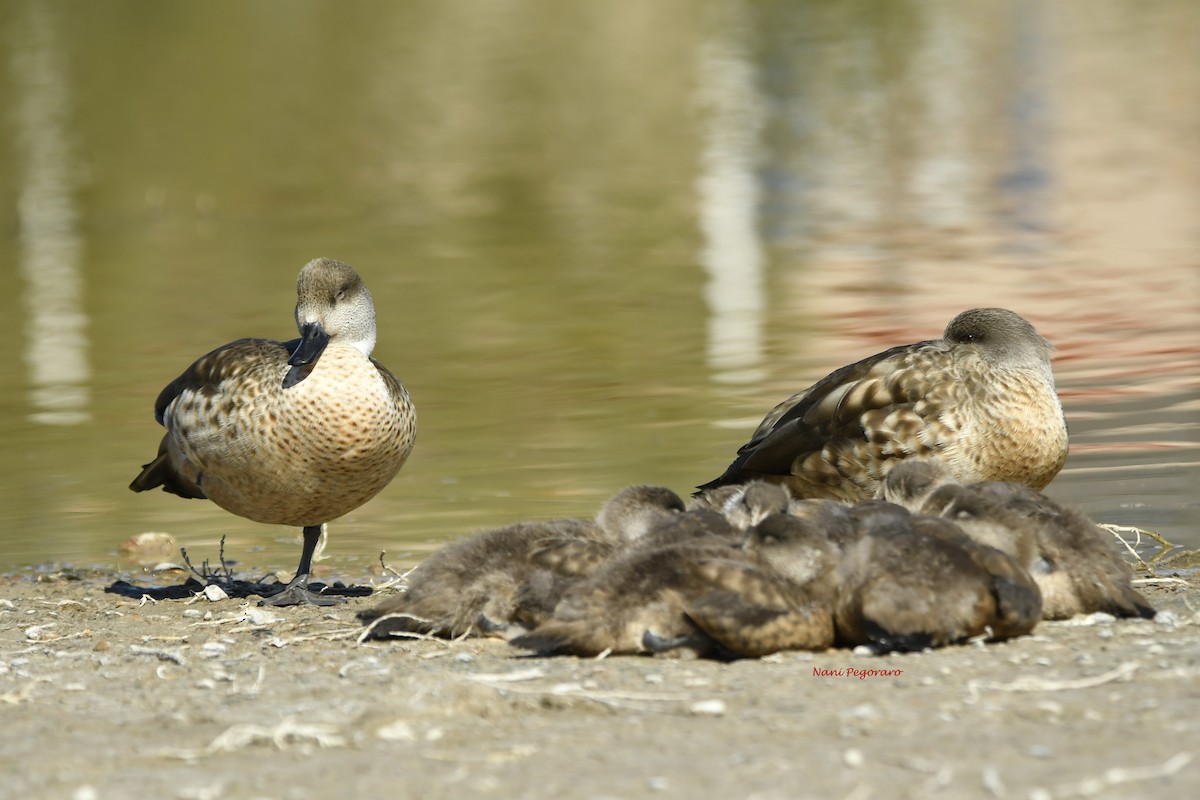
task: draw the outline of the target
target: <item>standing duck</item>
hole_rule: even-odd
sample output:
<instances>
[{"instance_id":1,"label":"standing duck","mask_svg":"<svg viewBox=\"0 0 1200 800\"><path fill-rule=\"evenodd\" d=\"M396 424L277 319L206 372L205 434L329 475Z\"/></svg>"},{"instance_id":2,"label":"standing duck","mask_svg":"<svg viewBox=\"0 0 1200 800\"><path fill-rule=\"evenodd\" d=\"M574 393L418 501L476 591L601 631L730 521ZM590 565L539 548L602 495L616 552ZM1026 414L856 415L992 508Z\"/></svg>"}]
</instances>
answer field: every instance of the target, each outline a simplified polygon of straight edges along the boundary
<instances>
[{"instance_id":1,"label":"standing duck","mask_svg":"<svg viewBox=\"0 0 1200 800\"><path fill-rule=\"evenodd\" d=\"M1068 448L1067 428L1050 366L1052 347L1025 319L1003 308L978 308L962 312L948 324L941 339L898 346L839 369L772 409L723 474L698 488L702 492L759 478L784 484L795 498L826 498L853 502L873 497L883 476L896 464L911 458L939 458L959 481L1016 481L1040 490L1063 468Z\"/></svg>"},{"instance_id":2,"label":"standing duck","mask_svg":"<svg viewBox=\"0 0 1200 800\"><path fill-rule=\"evenodd\" d=\"M407 391L395 376L370 356L376 341L376 317L371 295L359 275L346 263L318 258L305 265L298 275L295 320L302 338L286 342L258 339L239 339L204 355L161 391L155 405L155 417L166 429L157 455L129 485L136 492L158 488L185 498L208 498L227 511L258 522L303 527L303 550L295 576L282 590L263 601L272 605L312 604L331 605L340 600L311 592L307 585L313 554L325 524L359 507L380 492L398 473L415 445L416 413Z\"/></svg>"}]
</instances>

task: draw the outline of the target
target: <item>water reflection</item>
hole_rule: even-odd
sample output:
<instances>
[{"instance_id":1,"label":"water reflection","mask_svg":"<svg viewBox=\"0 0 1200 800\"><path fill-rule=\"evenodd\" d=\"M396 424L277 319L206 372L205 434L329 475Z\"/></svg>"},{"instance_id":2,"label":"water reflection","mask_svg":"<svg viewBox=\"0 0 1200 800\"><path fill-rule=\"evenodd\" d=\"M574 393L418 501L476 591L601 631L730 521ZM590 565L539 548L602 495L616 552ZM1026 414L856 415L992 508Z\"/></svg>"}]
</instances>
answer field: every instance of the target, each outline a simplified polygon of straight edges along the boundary
<instances>
[{"instance_id":1,"label":"water reflection","mask_svg":"<svg viewBox=\"0 0 1200 800\"><path fill-rule=\"evenodd\" d=\"M764 110L756 83L755 68L747 54L745 22L729 22L701 47L699 65L700 102L705 112L702 157L698 182L699 220L705 241L699 257L708 276L704 295L709 308L707 357L716 381L728 383L750 383L762 380L764 310L766 306L765 257L760 239L758 171L761 148L759 139L764 123Z\"/></svg>"},{"instance_id":2,"label":"water reflection","mask_svg":"<svg viewBox=\"0 0 1200 800\"><path fill-rule=\"evenodd\" d=\"M67 54L51 6L39 3L26 5L19 29L20 45L14 49L9 61L16 129L14 143L20 168L17 208L20 271L26 283L22 296L26 315L24 359L30 374L30 419L41 424L75 425L89 420L87 409L90 377L85 330L87 320L83 306L82 241L75 202L79 169L70 142L72 126Z\"/></svg>"}]
</instances>

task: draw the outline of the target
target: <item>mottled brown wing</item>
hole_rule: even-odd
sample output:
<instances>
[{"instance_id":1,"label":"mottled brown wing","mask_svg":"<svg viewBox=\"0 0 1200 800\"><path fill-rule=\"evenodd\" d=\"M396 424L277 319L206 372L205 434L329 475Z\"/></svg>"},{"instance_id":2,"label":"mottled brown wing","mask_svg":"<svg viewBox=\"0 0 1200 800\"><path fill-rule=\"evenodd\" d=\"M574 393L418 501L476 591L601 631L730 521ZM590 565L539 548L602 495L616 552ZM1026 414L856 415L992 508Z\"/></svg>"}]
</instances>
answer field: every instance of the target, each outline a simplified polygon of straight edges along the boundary
<instances>
[{"instance_id":1,"label":"mottled brown wing","mask_svg":"<svg viewBox=\"0 0 1200 800\"><path fill-rule=\"evenodd\" d=\"M758 657L782 650L823 650L832 645L834 637L832 615L828 608L796 602L801 598L753 565L727 560L710 559L700 562L699 571L709 584L705 590L684 598L684 608L690 619L708 635L732 652L742 656Z\"/></svg>"},{"instance_id":2,"label":"mottled brown wing","mask_svg":"<svg viewBox=\"0 0 1200 800\"><path fill-rule=\"evenodd\" d=\"M214 393L222 381L243 369L247 358L259 353L262 360L274 358L284 362L299 341L284 343L261 339L241 339L220 347L201 357L161 391L155 403L155 416L160 425L165 425L166 409L184 392ZM131 490L139 492L161 487L168 492L185 498L206 499L203 489L176 469L169 452L169 433L162 439L155 459L148 463L130 485Z\"/></svg>"},{"instance_id":3,"label":"mottled brown wing","mask_svg":"<svg viewBox=\"0 0 1200 800\"><path fill-rule=\"evenodd\" d=\"M198 359L181 374L161 391L155 403L155 416L159 424L165 424L165 413L168 406L186 390L202 393L215 391L222 381L243 369L245 363L260 363L275 358L284 364L301 340L297 339L285 343L264 339L248 338L235 341L213 350Z\"/></svg>"},{"instance_id":4,"label":"mottled brown wing","mask_svg":"<svg viewBox=\"0 0 1200 800\"><path fill-rule=\"evenodd\" d=\"M807 390L789 399L772 410L758 427L749 442L738 450L738 456L722 476L698 488L703 490L764 476L789 476L811 454L819 454L829 445L841 441L866 443L870 436L864 415L872 411L914 404L928 393L930 381L917 367L946 353L946 346L937 340L893 348L834 371Z\"/></svg>"},{"instance_id":5,"label":"mottled brown wing","mask_svg":"<svg viewBox=\"0 0 1200 800\"><path fill-rule=\"evenodd\" d=\"M586 576L592 574L609 561L615 550L613 544L596 540L570 537L553 537L540 542L531 553L530 559L533 564L549 569L561 576L572 577Z\"/></svg>"}]
</instances>

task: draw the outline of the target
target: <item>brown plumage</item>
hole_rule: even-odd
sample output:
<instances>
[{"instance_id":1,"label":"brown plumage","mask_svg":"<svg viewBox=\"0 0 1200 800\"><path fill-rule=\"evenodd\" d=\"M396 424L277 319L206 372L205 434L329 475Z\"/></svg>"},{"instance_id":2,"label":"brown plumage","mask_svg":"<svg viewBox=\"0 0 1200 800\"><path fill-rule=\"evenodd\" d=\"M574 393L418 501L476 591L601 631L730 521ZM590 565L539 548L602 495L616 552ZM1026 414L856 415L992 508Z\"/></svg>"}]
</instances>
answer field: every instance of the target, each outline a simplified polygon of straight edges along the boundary
<instances>
[{"instance_id":1,"label":"brown plumage","mask_svg":"<svg viewBox=\"0 0 1200 800\"><path fill-rule=\"evenodd\" d=\"M754 480L747 483L726 485L709 492L698 494L691 502L693 510L708 509L720 513L730 525L740 531L745 531L772 514L786 511L791 499L785 488L780 485L760 480Z\"/></svg>"},{"instance_id":2,"label":"brown plumage","mask_svg":"<svg viewBox=\"0 0 1200 800\"><path fill-rule=\"evenodd\" d=\"M895 347L837 370L771 410L722 476L699 487L701 492L758 478L783 483L796 498L826 498L855 501L875 496L880 479L896 464L908 459L938 457L959 481L1007 480L1042 489L1060 471L1067 454L1067 429L1050 367L1051 346L1025 319L1006 309L983 308L964 311L949 323L941 339Z\"/></svg>"},{"instance_id":3,"label":"brown plumage","mask_svg":"<svg viewBox=\"0 0 1200 800\"><path fill-rule=\"evenodd\" d=\"M592 522L572 519L519 522L505 527L477 533L441 547L409 573L406 589L357 614L361 621L372 624L367 638L384 639L399 633L421 633L451 638L474 635L510 636L531 628L550 616L568 580L551 570L531 562L530 553L546 539L596 541L599 531Z\"/></svg>"},{"instance_id":4,"label":"brown plumage","mask_svg":"<svg viewBox=\"0 0 1200 800\"><path fill-rule=\"evenodd\" d=\"M827 602L813 603L811 597L825 592L815 588L830 566L825 558L831 551L827 542L818 535L806 532L815 551L812 574L804 581L795 575L785 581L751 550L738 548L726 537L714 536L657 547L633 547L568 591L549 620L530 633L512 640L513 645L541 652L593 656L602 653L655 653L722 658L755 657L786 649L826 649L833 641L833 621ZM755 530L803 525L799 519L777 513L764 519Z\"/></svg>"},{"instance_id":5,"label":"brown plumage","mask_svg":"<svg viewBox=\"0 0 1200 800\"><path fill-rule=\"evenodd\" d=\"M395 477L413 448L416 430L416 413L405 387L385 368L370 357L376 340L375 312L371 296L358 274L346 264L319 258L306 265L298 276L295 320L302 338L285 343L256 338L234 341L201 357L160 393L155 405L156 418L166 429L156 458L145 466L129 487L138 492L160 487L184 498L207 498L228 511L251 520L304 528L304 545L296 576L284 590L265 601L277 606L305 602L326 605L337 600L311 594L306 588L313 553L324 525L369 501Z\"/></svg>"},{"instance_id":6,"label":"brown plumage","mask_svg":"<svg viewBox=\"0 0 1200 800\"><path fill-rule=\"evenodd\" d=\"M842 532L834 616L839 644L866 645L878 651L923 649L958 643L980 636L997 641L1030 632L1040 618L1041 598L1035 582L1009 557L998 550L976 543L947 521L925 516L913 516L900 506L872 500L848 510L854 533Z\"/></svg>"},{"instance_id":7,"label":"brown plumage","mask_svg":"<svg viewBox=\"0 0 1200 800\"><path fill-rule=\"evenodd\" d=\"M635 548L616 557L569 590L559 602L552 617L529 633L511 640L513 646L545 653L595 656L604 653L630 654L651 652L656 649L689 650L701 656L717 656L722 648L686 617L685 599L702 595L711 584L701 565L708 562L740 559L738 552L729 544L679 544L647 549Z\"/></svg>"},{"instance_id":8,"label":"brown plumage","mask_svg":"<svg viewBox=\"0 0 1200 800\"><path fill-rule=\"evenodd\" d=\"M1079 510L1056 502L1026 486L1012 483L988 482L972 487L994 500L994 521L1015 530L1028 530L1034 540L1037 559L1028 569L1043 590L1045 619L1064 619L1080 614L1103 612L1122 617L1152 618L1157 614L1147 600L1131 585L1132 571L1111 537Z\"/></svg>"},{"instance_id":9,"label":"brown plumage","mask_svg":"<svg viewBox=\"0 0 1200 800\"><path fill-rule=\"evenodd\" d=\"M676 523L685 513L684 503L675 492L664 487L649 485L633 485L623 489L605 503L596 517L597 535L588 537L570 536L547 537L538 543L529 556L534 565L549 569L564 577L583 577L597 570L618 552L656 538L656 531Z\"/></svg>"},{"instance_id":10,"label":"brown plumage","mask_svg":"<svg viewBox=\"0 0 1200 800\"><path fill-rule=\"evenodd\" d=\"M384 639L398 633L424 633L451 638L472 635L511 637L535 627L550 616L564 591L597 564L605 563L614 552L646 535L659 521L672 519L684 510L683 501L671 490L656 486L634 485L621 490L604 504L594 520L567 519L519 522L499 529L483 531L445 545L410 572L404 591L357 615L364 623L373 623L368 638Z\"/></svg>"},{"instance_id":11,"label":"brown plumage","mask_svg":"<svg viewBox=\"0 0 1200 800\"><path fill-rule=\"evenodd\" d=\"M1133 574L1110 538L1081 511L1056 502L1037 491L1018 483L989 481L960 485L946 469L935 462L899 466L885 478L880 491L883 497L920 513L937 515L952 521L974 540L1003 550L1033 577L1042 592L1044 619L1064 619L1075 615L1100 611L1123 617L1154 617L1153 607L1129 584Z\"/></svg>"}]
</instances>

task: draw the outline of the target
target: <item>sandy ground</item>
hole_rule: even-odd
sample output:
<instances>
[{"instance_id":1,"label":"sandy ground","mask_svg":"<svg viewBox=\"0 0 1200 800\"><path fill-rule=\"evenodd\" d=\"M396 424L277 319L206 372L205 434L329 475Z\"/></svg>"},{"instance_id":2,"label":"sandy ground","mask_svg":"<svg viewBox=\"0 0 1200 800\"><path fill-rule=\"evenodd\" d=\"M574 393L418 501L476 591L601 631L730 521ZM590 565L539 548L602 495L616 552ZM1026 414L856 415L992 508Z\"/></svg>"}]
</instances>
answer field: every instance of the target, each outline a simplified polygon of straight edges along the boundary
<instances>
[{"instance_id":1,"label":"sandy ground","mask_svg":"<svg viewBox=\"0 0 1200 800\"><path fill-rule=\"evenodd\" d=\"M458 797L693 797L779 798L998 797L1200 797L1200 585L1196 581L1143 589L1162 613L1155 622L1092 618L1040 625L1033 635L1012 642L879 657L840 651L784 654L729 664L631 657L592 660L522 656L499 641L413 641L358 644L354 612L378 598L356 599L335 608L264 609L243 600L140 602L103 592L113 574L23 575L0 577L0 798L291 798L320 796Z\"/></svg>"}]
</instances>

